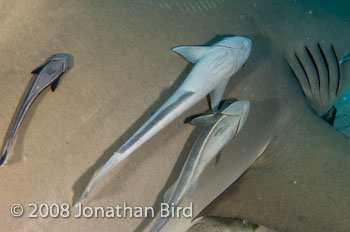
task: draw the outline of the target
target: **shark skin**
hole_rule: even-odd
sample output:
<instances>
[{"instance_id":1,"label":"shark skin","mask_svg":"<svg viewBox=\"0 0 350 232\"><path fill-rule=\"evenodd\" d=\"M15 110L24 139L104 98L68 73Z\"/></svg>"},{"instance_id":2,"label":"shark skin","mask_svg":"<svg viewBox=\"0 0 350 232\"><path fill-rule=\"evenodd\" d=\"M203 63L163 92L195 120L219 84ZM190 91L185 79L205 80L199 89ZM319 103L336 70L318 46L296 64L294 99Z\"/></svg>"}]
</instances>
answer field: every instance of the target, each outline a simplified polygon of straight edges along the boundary
<instances>
[{"instance_id":1,"label":"shark skin","mask_svg":"<svg viewBox=\"0 0 350 232\"><path fill-rule=\"evenodd\" d=\"M195 64L193 68L183 83L176 91L146 122L136 133L119 148L107 162L102 169L89 183L81 197L76 204L77 205L83 201L102 177L143 144L187 110L205 97L210 94L212 105L212 110L215 111L222 97L226 86L232 75L236 73L241 68L248 58L251 52L252 44L251 39L241 36L227 37L210 46L181 46L172 49Z\"/></svg>"},{"instance_id":2,"label":"shark skin","mask_svg":"<svg viewBox=\"0 0 350 232\"><path fill-rule=\"evenodd\" d=\"M350 202L348 195L350 189L347 183L350 172L348 166L350 162L349 152L350 148L349 139L329 125L311 111L305 112L304 119L299 118L296 122L277 138L273 140L259 159L234 183L197 215L197 218L211 216L235 218L244 218L251 222L266 226L277 231L348 231L350 223L346 219L342 223L336 222L336 216L341 220L349 218L350 214L348 207ZM319 180L324 180L320 185ZM323 139L327 134L327 140Z\"/></svg>"},{"instance_id":3,"label":"shark skin","mask_svg":"<svg viewBox=\"0 0 350 232\"><path fill-rule=\"evenodd\" d=\"M252 166L234 185L235 195L229 195L233 204L222 201L229 213L225 216L238 217L285 231L348 231L350 214L349 161L344 159L349 153L349 140L312 111L297 80L290 70L285 58L291 56L307 57L305 46L313 53L318 51L317 42L321 44L327 60L333 55L329 45L333 45L339 59L349 54L350 20L350 1L318 1L314 0L296 1L265 0L229 1L213 9L182 14L175 10L171 11L166 8L165 1L151 1L162 4L163 8L145 4L140 7L135 1L116 1L108 0L96 5L94 1L60 1L59 5L45 1L2 1L0 26L5 33L1 38L0 48L2 52L0 81L1 109L9 111L10 94L4 94L21 84L5 84L13 78L13 63L23 58L27 60L34 51L49 53L54 49L72 51L79 60L79 72L69 73L78 82L73 82L75 97L64 95L62 99L71 117L61 112L47 112L47 117L60 116L71 126L54 125L54 131L33 118L31 125L40 126L34 135L48 134L48 139L42 144L33 142L16 147L31 155L23 162L1 170L1 213L3 217L2 230L11 232L15 227L19 231L42 231L48 228L63 231L144 231L153 225L155 219L77 220L72 216L59 223L55 220L33 220L25 216L18 220L7 211L14 202L68 202L80 196L93 174L103 166L107 157L117 150L116 145L125 142L130 134L125 125L133 125L133 133L147 120L134 122L140 113L140 106L150 106L158 94L185 68L186 62L166 52L167 48L179 44L204 44L216 35L235 34L243 35L252 39L254 47L247 63L230 81L225 92L225 98L246 99L251 103L250 113L243 130L225 146L218 164L211 163L203 172L196 191L184 199L180 206L186 206L192 201L194 216L215 199L245 170ZM164 186L169 187L178 176L168 174L180 171L193 143L183 145L189 140L193 140L191 126L181 124L184 114L176 124L172 124L137 150L138 154L123 161L123 165L112 171L94 197L94 203L103 206L124 202L136 206L158 206L162 199ZM170 232L186 231L186 226L191 226L192 218L168 220L163 230ZM350 87L346 83L350 76L349 61L340 66L343 80L339 87L339 97ZM207 110L206 102L202 101L186 112L186 116ZM69 143L52 138L53 133L65 134ZM100 109L84 125L81 116L85 119L94 109ZM178 0L178 5L189 7L195 1ZM7 129L7 121L0 120L0 128ZM118 134L122 139L113 138L106 130ZM149 93L139 93L145 86L149 87ZM225 217L224 212L218 207L216 213ZM164 103L169 92L159 98ZM51 157L55 162L43 162ZM332 58L329 65L336 68ZM323 60L314 56L316 63ZM34 63L30 62L25 67L32 67ZM300 120L300 124L296 127L295 120ZM136 76L137 80L129 78Z\"/></svg>"},{"instance_id":4,"label":"shark skin","mask_svg":"<svg viewBox=\"0 0 350 232\"><path fill-rule=\"evenodd\" d=\"M238 101L233 103L216 113L215 114L200 116L192 120L192 124L205 127L198 137L185 163L178 179L168 191L164 194L164 201L170 205L178 206L184 198L195 191L198 183L199 178L203 171L207 166L231 139L238 134L244 125L247 119L249 113L250 105L249 101ZM150 231L153 232L157 232L161 230L169 219L169 217L159 217Z\"/></svg>"},{"instance_id":5,"label":"shark skin","mask_svg":"<svg viewBox=\"0 0 350 232\"><path fill-rule=\"evenodd\" d=\"M51 84L51 90L55 91L61 77L70 67L71 56L68 54L58 54L51 57L44 65L40 66L32 71L32 73L37 75L25 99L20 108L10 132L8 140L7 139L6 149L0 161L0 166L3 166L6 162L12 145L19 128L25 116L31 105L38 95L47 87Z\"/></svg>"}]
</instances>

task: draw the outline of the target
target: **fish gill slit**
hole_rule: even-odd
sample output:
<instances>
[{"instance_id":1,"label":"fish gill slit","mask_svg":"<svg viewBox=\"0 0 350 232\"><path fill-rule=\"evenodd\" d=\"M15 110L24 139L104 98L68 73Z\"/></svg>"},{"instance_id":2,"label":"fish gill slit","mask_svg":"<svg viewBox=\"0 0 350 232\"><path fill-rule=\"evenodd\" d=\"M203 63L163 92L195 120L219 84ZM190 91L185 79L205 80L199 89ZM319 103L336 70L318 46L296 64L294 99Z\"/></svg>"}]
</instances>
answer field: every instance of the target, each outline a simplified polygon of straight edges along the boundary
<instances>
[{"instance_id":1,"label":"fish gill slit","mask_svg":"<svg viewBox=\"0 0 350 232\"><path fill-rule=\"evenodd\" d=\"M295 56L303 71L309 86L310 90L311 91L312 91L311 88L311 86L309 78L305 69L302 63L296 53L295 52ZM297 78L299 79L298 76ZM300 80L299 81L300 83ZM304 91L305 93L305 90Z\"/></svg>"},{"instance_id":2,"label":"fish gill slit","mask_svg":"<svg viewBox=\"0 0 350 232\"><path fill-rule=\"evenodd\" d=\"M293 75L297 78L299 82L301 87L302 87L301 83L300 82L299 77L298 77L293 69L290 64L288 60L288 65ZM305 97L307 97L305 93L305 90L302 91Z\"/></svg>"},{"instance_id":3,"label":"fish gill slit","mask_svg":"<svg viewBox=\"0 0 350 232\"><path fill-rule=\"evenodd\" d=\"M312 54L308 48L307 45L305 48L307 52L307 53L310 58L312 62L315 67L317 74L318 82L318 86L320 93L320 97L321 95L321 83L319 69L317 66L316 62Z\"/></svg>"},{"instance_id":4,"label":"fish gill slit","mask_svg":"<svg viewBox=\"0 0 350 232\"><path fill-rule=\"evenodd\" d=\"M337 68L337 74L338 72L337 78L338 76L337 81L336 96L338 96L339 89L340 87L341 75L340 70L340 66L338 58L334 48L333 44L331 44L331 48L333 53L336 60Z\"/></svg>"},{"instance_id":5,"label":"fish gill slit","mask_svg":"<svg viewBox=\"0 0 350 232\"><path fill-rule=\"evenodd\" d=\"M317 45L320 51L324 61L326 65L325 65L327 70L328 84L328 98L330 98L330 81L331 83L330 76L330 71L328 62L323 50L320 44L318 43Z\"/></svg>"}]
</instances>

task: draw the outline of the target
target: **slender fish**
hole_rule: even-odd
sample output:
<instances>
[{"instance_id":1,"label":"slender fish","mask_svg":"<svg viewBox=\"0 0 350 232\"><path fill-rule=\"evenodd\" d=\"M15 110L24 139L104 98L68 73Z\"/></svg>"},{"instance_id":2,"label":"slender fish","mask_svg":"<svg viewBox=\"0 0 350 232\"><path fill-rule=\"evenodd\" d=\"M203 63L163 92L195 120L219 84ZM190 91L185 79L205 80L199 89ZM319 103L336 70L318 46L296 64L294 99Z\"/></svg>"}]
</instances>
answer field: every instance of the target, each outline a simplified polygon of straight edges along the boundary
<instances>
[{"instance_id":1,"label":"slender fish","mask_svg":"<svg viewBox=\"0 0 350 232\"><path fill-rule=\"evenodd\" d=\"M31 105L38 95L47 87L51 84L51 90L54 91L58 84L61 76L68 70L70 66L71 56L68 54L58 54L53 56L43 65L39 67L32 71L32 73L37 75L24 101L21 106L14 123L11 129L7 142L5 151L0 161L0 166L4 165L6 161L18 130L25 116Z\"/></svg>"},{"instance_id":2,"label":"slender fish","mask_svg":"<svg viewBox=\"0 0 350 232\"><path fill-rule=\"evenodd\" d=\"M245 123L249 113L250 105L249 101L237 101L224 108L223 110L211 115L200 116L192 120L193 125L205 126L203 130L197 139L185 163L178 179L164 195L164 202L175 207L179 206L183 199L195 191L200 176L206 167L232 138L239 132ZM159 217L150 231L153 232L157 232L161 230L170 218L171 217Z\"/></svg>"}]
</instances>

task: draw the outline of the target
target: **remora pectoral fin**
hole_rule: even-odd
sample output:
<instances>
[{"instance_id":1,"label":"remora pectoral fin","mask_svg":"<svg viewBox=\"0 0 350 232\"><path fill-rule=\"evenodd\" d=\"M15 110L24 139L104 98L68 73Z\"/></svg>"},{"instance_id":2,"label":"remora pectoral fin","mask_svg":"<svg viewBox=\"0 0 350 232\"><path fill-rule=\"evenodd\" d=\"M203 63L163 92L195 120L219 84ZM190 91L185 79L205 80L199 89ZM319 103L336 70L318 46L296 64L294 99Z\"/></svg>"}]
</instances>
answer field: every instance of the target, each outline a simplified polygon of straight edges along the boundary
<instances>
[{"instance_id":1,"label":"remora pectoral fin","mask_svg":"<svg viewBox=\"0 0 350 232\"><path fill-rule=\"evenodd\" d=\"M214 117L215 114L208 114L210 115L206 115L195 117L197 118L192 119L191 124L193 125L200 126L204 127L209 126L215 123L216 121Z\"/></svg>"},{"instance_id":2,"label":"remora pectoral fin","mask_svg":"<svg viewBox=\"0 0 350 232\"><path fill-rule=\"evenodd\" d=\"M216 112L218 108L220 102L222 98L227 85L229 81L229 79L224 81L219 84L218 85L212 92L211 91L209 95L210 97L210 101L212 112Z\"/></svg>"},{"instance_id":3,"label":"remora pectoral fin","mask_svg":"<svg viewBox=\"0 0 350 232\"><path fill-rule=\"evenodd\" d=\"M51 85L51 90L53 93L56 89L59 83L60 79L60 77L56 79Z\"/></svg>"},{"instance_id":4,"label":"remora pectoral fin","mask_svg":"<svg viewBox=\"0 0 350 232\"><path fill-rule=\"evenodd\" d=\"M189 62L194 63L195 63L201 58L209 51L210 47L206 46L180 46L178 47L172 48L172 52L173 51L179 54L188 60Z\"/></svg>"}]
</instances>

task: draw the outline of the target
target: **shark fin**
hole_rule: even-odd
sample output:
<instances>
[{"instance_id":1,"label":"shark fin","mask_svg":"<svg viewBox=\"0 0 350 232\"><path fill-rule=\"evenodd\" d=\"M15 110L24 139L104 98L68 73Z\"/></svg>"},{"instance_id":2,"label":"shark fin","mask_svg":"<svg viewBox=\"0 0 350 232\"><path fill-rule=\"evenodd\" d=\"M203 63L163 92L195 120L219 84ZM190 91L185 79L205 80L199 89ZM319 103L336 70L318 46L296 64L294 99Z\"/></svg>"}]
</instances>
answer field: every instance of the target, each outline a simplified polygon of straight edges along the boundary
<instances>
[{"instance_id":1,"label":"shark fin","mask_svg":"<svg viewBox=\"0 0 350 232\"><path fill-rule=\"evenodd\" d=\"M60 77L56 79L51 85L51 91L54 92L58 85L60 80Z\"/></svg>"},{"instance_id":2,"label":"shark fin","mask_svg":"<svg viewBox=\"0 0 350 232\"><path fill-rule=\"evenodd\" d=\"M222 98L227 85L229 81L229 79L224 81L223 81L220 83L218 85L212 92L211 91L209 95L210 97L210 103L212 111L212 112L216 112L218 108L220 102Z\"/></svg>"},{"instance_id":3,"label":"shark fin","mask_svg":"<svg viewBox=\"0 0 350 232\"><path fill-rule=\"evenodd\" d=\"M210 47L206 46L180 46L178 47L172 48L172 52L173 51L179 54L188 60L189 62L194 63L195 63L201 58L209 51Z\"/></svg>"},{"instance_id":4,"label":"shark fin","mask_svg":"<svg viewBox=\"0 0 350 232\"><path fill-rule=\"evenodd\" d=\"M178 180L176 180L170 188L165 192L164 197L164 202L169 202L170 198L174 191L178 183Z\"/></svg>"},{"instance_id":5,"label":"shark fin","mask_svg":"<svg viewBox=\"0 0 350 232\"><path fill-rule=\"evenodd\" d=\"M197 118L192 119L191 124L194 125L204 127L209 126L215 123L216 121L214 115L215 114L210 114L208 115L204 115L196 117Z\"/></svg>"}]
</instances>

